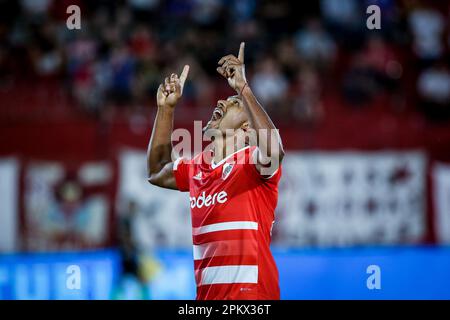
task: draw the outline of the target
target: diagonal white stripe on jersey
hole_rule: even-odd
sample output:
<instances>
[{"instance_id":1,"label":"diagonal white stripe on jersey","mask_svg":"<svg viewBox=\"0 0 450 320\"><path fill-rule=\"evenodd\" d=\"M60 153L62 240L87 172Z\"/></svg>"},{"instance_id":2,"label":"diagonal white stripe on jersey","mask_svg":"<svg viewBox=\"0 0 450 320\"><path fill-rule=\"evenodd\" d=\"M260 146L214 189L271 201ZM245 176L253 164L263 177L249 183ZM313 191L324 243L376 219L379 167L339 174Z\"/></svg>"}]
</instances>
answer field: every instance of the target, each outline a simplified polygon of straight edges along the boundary
<instances>
[{"instance_id":1,"label":"diagonal white stripe on jersey","mask_svg":"<svg viewBox=\"0 0 450 320\"><path fill-rule=\"evenodd\" d=\"M254 265L230 265L228 266L223 266L209 267L202 269L200 285L223 284L236 283L258 283L258 266Z\"/></svg>"},{"instance_id":2,"label":"diagonal white stripe on jersey","mask_svg":"<svg viewBox=\"0 0 450 320\"><path fill-rule=\"evenodd\" d=\"M233 221L231 222L225 222L207 225L195 228L193 228L193 236L212 232L230 230L248 229L251 230L258 230L258 224L257 222L249 221Z\"/></svg>"},{"instance_id":3,"label":"diagonal white stripe on jersey","mask_svg":"<svg viewBox=\"0 0 450 320\"><path fill-rule=\"evenodd\" d=\"M176 171L180 162L183 160L185 160L185 158L181 157L177 159L176 159L173 164L173 170Z\"/></svg>"}]
</instances>

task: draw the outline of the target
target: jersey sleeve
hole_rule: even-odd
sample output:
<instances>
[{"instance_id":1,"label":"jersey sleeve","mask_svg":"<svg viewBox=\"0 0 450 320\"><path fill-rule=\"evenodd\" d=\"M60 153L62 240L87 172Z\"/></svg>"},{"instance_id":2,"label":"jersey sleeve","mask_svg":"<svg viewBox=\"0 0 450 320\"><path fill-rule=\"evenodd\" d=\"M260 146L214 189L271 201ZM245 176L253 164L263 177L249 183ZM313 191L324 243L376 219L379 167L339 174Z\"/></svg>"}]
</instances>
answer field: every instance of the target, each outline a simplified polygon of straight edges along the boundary
<instances>
[{"instance_id":1,"label":"jersey sleeve","mask_svg":"<svg viewBox=\"0 0 450 320\"><path fill-rule=\"evenodd\" d=\"M248 155L248 166L250 166L249 170L254 177L263 181L270 183L277 184L279 181L281 177L282 171L282 167L280 163L279 167L269 176L263 176L258 170L256 166L257 161L257 157L258 147L254 147L250 148Z\"/></svg>"},{"instance_id":2,"label":"jersey sleeve","mask_svg":"<svg viewBox=\"0 0 450 320\"><path fill-rule=\"evenodd\" d=\"M190 179L189 175L190 161L185 158L179 158L174 162L173 167L173 172L175 179L177 187L180 191L184 192L189 191L189 183Z\"/></svg>"}]
</instances>

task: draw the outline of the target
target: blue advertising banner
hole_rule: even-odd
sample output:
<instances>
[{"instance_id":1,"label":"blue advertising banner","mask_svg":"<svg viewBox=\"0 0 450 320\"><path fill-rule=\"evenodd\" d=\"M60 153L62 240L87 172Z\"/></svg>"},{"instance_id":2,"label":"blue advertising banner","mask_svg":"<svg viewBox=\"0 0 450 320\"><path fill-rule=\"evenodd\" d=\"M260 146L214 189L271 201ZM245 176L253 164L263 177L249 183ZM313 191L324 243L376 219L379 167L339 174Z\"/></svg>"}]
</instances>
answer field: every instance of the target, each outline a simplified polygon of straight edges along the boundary
<instances>
[{"instance_id":1,"label":"blue advertising banner","mask_svg":"<svg viewBox=\"0 0 450 320\"><path fill-rule=\"evenodd\" d=\"M321 249L304 249L292 250L272 249L279 270L281 298L294 300L301 299L450 299L450 248L428 247L383 247L379 248ZM192 255L190 252L164 252L158 254L162 268L154 284L149 285L151 293L148 298L165 299L193 299L195 295Z\"/></svg>"},{"instance_id":2,"label":"blue advertising banner","mask_svg":"<svg viewBox=\"0 0 450 320\"><path fill-rule=\"evenodd\" d=\"M12 254L0 255L0 300L37 299L42 300L53 299L110 299L115 285L120 274L120 263L119 255L114 251L103 251L99 252L68 253Z\"/></svg>"},{"instance_id":3,"label":"blue advertising banner","mask_svg":"<svg viewBox=\"0 0 450 320\"><path fill-rule=\"evenodd\" d=\"M387 248L321 249L273 250L280 274L281 299L450 299L450 248L428 247L393 247ZM0 299L104 299L133 298L133 295L117 294L124 282L120 280L120 259L117 251L100 251L96 252L45 254L16 254L0 255ZM161 250L152 255L159 265L151 280L139 292L146 292L135 298L160 299L195 299L192 252L185 250Z\"/></svg>"},{"instance_id":4,"label":"blue advertising banner","mask_svg":"<svg viewBox=\"0 0 450 320\"><path fill-rule=\"evenodd\" d=\"M329 249L318 250L314 249L283 252L278 250L274 252L280 275L281 299L450 299L450 248L426 247L396 247L392 248Z\"/></svg>"}]
</instances>

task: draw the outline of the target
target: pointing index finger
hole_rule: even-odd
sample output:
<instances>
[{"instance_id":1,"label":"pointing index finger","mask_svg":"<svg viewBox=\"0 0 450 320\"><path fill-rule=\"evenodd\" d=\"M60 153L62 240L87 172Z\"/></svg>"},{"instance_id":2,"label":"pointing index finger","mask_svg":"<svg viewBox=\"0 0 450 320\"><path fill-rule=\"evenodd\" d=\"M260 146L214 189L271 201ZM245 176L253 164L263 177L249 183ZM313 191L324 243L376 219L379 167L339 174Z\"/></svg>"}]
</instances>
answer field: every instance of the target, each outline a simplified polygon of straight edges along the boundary
<instances>
[{"instance_id":1,"label":"pointing index finger","mask_svg":"<svg viewBox=\"0 0 450 320\"><path fill-rule=\"evenodd\" d=\"M180 80L180 84L181 88L183 88L189 72L189 67L190 69L189 65L185 65L179 79Z\"/></svg>"},{"instance_id":2,"label":"pointing index finger","mask_svg":"<svg viewBox=\"0 0 450 320\"><path fill-rule=\"evenodd\" d=\"M245 42L241 42L239 51L238 58L243 64L244 62L244 56Z\"/></svg>"}]
</instances>

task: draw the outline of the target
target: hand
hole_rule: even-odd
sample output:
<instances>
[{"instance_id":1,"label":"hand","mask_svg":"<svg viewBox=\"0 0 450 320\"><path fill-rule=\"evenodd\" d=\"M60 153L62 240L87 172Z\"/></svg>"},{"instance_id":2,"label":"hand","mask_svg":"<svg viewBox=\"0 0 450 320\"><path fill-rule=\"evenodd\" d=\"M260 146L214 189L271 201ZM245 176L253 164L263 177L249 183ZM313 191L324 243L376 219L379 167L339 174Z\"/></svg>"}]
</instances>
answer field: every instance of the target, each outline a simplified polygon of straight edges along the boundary
<instances>
[{"instance_id":1,"label":"hand","mask_svg":"<svg viewBox=\"0 0 450 320\"><path fill-rule=\"evenodd\" d=\"M221 58L218 63L221 66L217 68L218 73L227 78L229 85L240 94L244 88L247 83L245 73L244 56L244 52L245 44L243 41L240 46L239 53L237 58L233 55L228 55Z\"/></svg>"},{"instance_id":2,"label":"hand","mask_svg":"<svg viewBox=\"0 0 450 320\"><path fill-rule=\"evenodd\" d=\"M157 93L157 103L158 107L169 107L173 108L177 103L180 98L181 98L185 82L187 78L189 71L189 65L185 65L181 74L179 78L177 74L171 74L170 77L166 77L164 83L159 86Z\"/></svg>"}]
</instances>

